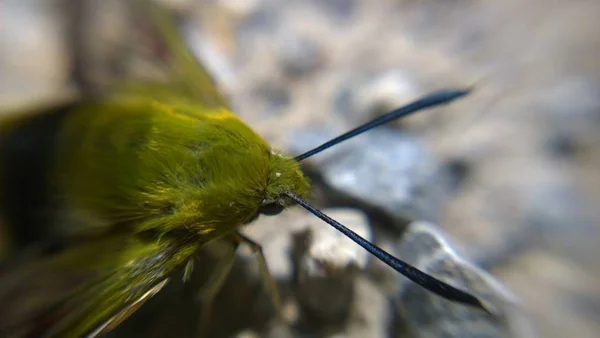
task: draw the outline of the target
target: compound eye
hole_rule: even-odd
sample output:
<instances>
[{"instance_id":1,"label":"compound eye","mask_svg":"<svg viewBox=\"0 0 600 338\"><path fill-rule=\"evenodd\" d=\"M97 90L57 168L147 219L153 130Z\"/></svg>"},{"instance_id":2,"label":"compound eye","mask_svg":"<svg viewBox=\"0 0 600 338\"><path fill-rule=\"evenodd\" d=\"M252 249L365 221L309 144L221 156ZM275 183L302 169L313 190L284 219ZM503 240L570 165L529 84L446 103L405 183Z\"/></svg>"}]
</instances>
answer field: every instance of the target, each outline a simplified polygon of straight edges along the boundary
<instances>
[{"instance_id":1,"label":"compound eye","mask_svg":"<svg viewBox=\"0 0 600 338\"><path fill-rule=\"evenodd\" d=\"M259 213L268 216L272 216L280 214L284 209L284 206L283 206L275 201L272 202L264 203L263 203L260 208Z\"/></svg>"}]
</instances>

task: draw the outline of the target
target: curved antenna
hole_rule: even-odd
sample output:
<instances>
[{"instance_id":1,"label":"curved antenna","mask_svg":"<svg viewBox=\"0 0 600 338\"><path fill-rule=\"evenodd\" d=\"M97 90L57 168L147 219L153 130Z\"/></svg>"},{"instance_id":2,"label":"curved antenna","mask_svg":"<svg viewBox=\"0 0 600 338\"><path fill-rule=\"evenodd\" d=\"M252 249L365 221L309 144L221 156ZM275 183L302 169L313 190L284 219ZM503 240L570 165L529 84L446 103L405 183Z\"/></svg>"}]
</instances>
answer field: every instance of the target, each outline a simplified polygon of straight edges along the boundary
<instances>
[{"instance_id":1,"label":"curved antenna","mask_svg":"<svg viewBox=\"0 0 600 338\"><path fill-rule=\"evenodd\" d=\"M297 161L301 161L325 150L329 148L378 126L406 116L425 109L444 104L447 104L470 93L472 88L467 89L457 89L441 90L428 95L404 106L394 110L360 126L341 135L325 143L294 158Z\"/></svg>"},{"instance_id":2,"label":"curved antenna","mask_svg":"<svg viewBox=\"0 0 600 338\"><path fill-rule=\"evenodd\" d=\"M464 291L458 289L431 276L423 272L411 265L398 259L354 232L342 224L329 217L317 209L313 207L299 197L289 192L284 192L281 194L288 197L325 222L332 226L352 240L383 262L412 281L426 289L438 295L451 301L464 304L484 311L491 315L490 310L483 303L480 299Z\"/></svg>"}]
</instances>

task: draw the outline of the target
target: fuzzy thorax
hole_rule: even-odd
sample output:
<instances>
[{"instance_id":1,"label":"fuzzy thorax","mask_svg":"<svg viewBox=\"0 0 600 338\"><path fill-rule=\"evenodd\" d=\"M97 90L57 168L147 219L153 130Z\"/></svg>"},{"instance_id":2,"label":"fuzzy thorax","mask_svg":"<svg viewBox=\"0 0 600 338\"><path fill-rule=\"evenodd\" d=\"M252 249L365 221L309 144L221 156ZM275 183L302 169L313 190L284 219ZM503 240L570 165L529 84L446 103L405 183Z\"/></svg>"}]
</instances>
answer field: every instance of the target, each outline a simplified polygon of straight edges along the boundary
<instances>
[{"instance_id":1,"label":"fuzzy thorax","mask_svg":"<svg viewBox=\"0 0 600 338\"><path fill-rule=\"evenodd\" d=\"M271 155L270 162L270 169L266 193L265 200L282 200L282 192L289 192L303 198L307 195L310 188L310 184L308 180L301 170L298 162L291 158L275 153ZM284 200L282 201L285 206L289 205L290 201Z\"/></svg>"}]
</instances>

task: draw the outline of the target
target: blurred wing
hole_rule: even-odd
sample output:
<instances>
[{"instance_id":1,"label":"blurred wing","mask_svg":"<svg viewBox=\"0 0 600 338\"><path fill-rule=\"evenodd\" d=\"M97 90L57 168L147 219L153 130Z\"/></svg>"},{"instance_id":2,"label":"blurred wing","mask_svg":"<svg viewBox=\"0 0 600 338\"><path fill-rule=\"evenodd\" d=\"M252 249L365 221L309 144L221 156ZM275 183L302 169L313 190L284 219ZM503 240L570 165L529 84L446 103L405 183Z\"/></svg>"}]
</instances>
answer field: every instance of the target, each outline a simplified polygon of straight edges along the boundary
<instances>
[{"instance_id":1,"label":"blurred wing","mask_svg":"<svg viewBox=\"0 0 600 338\"><path fill-rule=\"evenodd\" d=\"M150 1L148 7L152 22L165 45L166 53L176 77L181 84L197 102L204 104L209 108L228 107L227 101L222 95L216 83L208 71L201 62L188 47L177 28L174 16L165 8Z\"/></svg>"},{"instance_id":2,"label":"blurred wing","mask_svg":"<svg viewBox=\"0 0 600 338\"><path fill-rule=\"evenodd\" d=\"M79 244L52 256L0 267L0 337L79 337L84 336L93 337L111 330L133 313L146 301L162 289L167 282L171 273L189 259L200 246L195 243L183 243L169 239L153 240L144 240L132 235L118 235Z\"/></svg>"},{"instance_id":3,"label":"blurred wing","mask_svg":"<svg viewBox=\"0 0 600 338\"><path fill-rule=\"evenodd\" d=\"M165 278L155 286L151 288L137 299L135 299L126 306L120 311L110 318L102 323L85 337L90 338L99 336L108 332L115 328L126 319L136 311L148 300L162 290L162 289L168 282L170 278Z\"/></svg>"},{"instance_id":4,"label":"blurred wing","mask_svg":"<svg viewBox=\"0 0 600 338\"><path fill-rule=\"evenodd\" d=\"M209 72L203 64L187 46L177 29L174 16L165 8L151 1L145 1L143 10L149 15L152 26L156 32L157 52L162 60L166 62L170 72L170 77L166 83L160 83L144 81L130 80L115 86L109 91L110 97L114 99L137 100L146 101L150 99L170 106L177 110L178 106L192 106L196 108L187 114L196 114L219 113L224 110L229 111L229 104Z\"/></svg>"}]
</instances>

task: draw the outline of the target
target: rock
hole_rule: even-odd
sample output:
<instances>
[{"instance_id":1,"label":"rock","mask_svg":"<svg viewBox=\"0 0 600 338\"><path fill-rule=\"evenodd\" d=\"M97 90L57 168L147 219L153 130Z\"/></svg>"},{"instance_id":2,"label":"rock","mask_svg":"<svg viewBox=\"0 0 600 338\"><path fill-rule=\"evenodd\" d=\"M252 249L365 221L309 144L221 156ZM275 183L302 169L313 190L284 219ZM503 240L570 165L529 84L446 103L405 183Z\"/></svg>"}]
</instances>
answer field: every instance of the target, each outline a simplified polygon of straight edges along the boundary
<instances>
[{"instance_id":1,"label":"rock","mask_svg":"<svg viewBox=\"0 0 600 338\"><path fill-rule=\"evenodd\" d=\"M314 216L301 208L291 208L276 216L260 216L256 221L241 229L242 233L261 245L270 271L274 278L279 281L285 283L291 282L294 268L291 256L293 245L293 237L295 233L306 231L308 223L315 221ZM242 249L238 252L245 260L253 259L250 250Z\"/></svg>"},{"instance_id":2,"label":"rock","mask_svg":"<svg viewBox=\"0 0 600 338\"><path fill-rule=\"evenodd\" d=\"M389 329L392 318L388 300L376 284L361 276L356 279L353 301L351 305L351 312L347 324L341 332L334 337L360 338L365 337L384 337L388 336ZM335 336L330 336L327 338L332 338Z\"/></svg>"},{"instance_id":3,"label":"rock","mask_svg":"<svg viewBox=\"0 0 600 338\"><path fill-rule=\"evenodd\" d=\"M320 48L314 40L294 34L291 33L287 34L283 34L277 39L278 45L278 55L280 64L285 74L292 77L296 77L309 74L317 69L322 62L323 56Z\"/></svg>"},{"instance_id":4,"label":"rock","mask_svg":"<svg viewBox=\"0 0 600 338\"><path fill-rule=\"evenodd\" d=\"M260 7L264 5L264 1L260 0L219 0L218 3L221 6L234 13L240 17L245 17L257 11Z\"/></svg>"},{"instance_id":5,"label":"rock","mask_svg":"<svg viewBox=\"0 0 600 338\"><path fill-rule=\"evenodd\" d=\"M62 97L67 89L66 84L69 74L69 66L67 47L61 33L65 16L62 12L56 10L51 1L46 2L13 0L2 2L0 13L0 75L0 107L3 113L7 110L19 109L25 106L30 107L42 104L53 103L58 97Z\"/></svg>"},{"instance_id":6,"label":"rock","mask_svg":"<svg viewBox=\"0 0 600 338\"><path fill-rule=\"evenodd\" d=\"M546 250L532 249L511 260L511 264L494 270L494 274L503 279L520 297L538 330L539 337L597 337L600 330L599 312L600 308L600 280L587 269L567 258Z\"/></svg>"},{"instance_id":7,"label":"rock","mask_svg":"<svg viewBox=\"0 0 600 338\"><path fill-rule=\"evenodd\" d=\"M600 124L600 100L596 94L599 85L598 80L582 77L570 77L549 85L538 92L534 93L530 99L539 102L537 108L546 117L550 127L550 131L557 131L575 139L596 134L595 132Z\"/></svg>"},{"instance_id":8,"label":"rock","mask_svg":"<svg viewBox=\"0 0 600 338\"><path fill-rule=\"evenodd\" d=\"M359 8L359 0L318 0L313 2L316 6L318 10L324 10L328 15L328 19L349 20L355 13L358 6Z\"/></svg>"},{"instance_id":9,"label":"rock","mask_svg":"<svg viewBox=\"0 0 600 338\"><path fill-rule=\"evenodd\" d=\"M468 160L460 158L452 158L445 161L441 166L440 170L443 174L443 175L447 180L446 184L450 193L454 193L455 191L459 190L462 185L469 180L472 172L472 164Z\"/></svg>"},{"instance_id":10,"label":"rock","mask_svg":"<svg viewBox=\"0 0 600 338\"><path fill-rule=\"evenodd\" d=\"M309 231L309 242L306 254L302 261L303 268L310 275L325 275L333 273L339 270L346 270L350 265L354 265L360 269L364 269L367 263L368 253L355 243L340 232L312 215L308 214L313 219L307 219L307 231ZM323 209L324 213L352 230L368 241L372 241L372 236L366 216L359 210L349 209Z\"/></svg>"},{"instance_id":11,"label":"rock","mask_svg":"<svg viewBox=\"0 0 600 338\"><path fill-rule=\"evenodd\" d=\"M425 272L456 287L466 290L483 299L490 308L493 315L457 304L452 303L430 292L402 277L399 278L400 294L397 304L401 314L411 330L419 337L526 337L532 336L531 328L525 320L525 315L514 295L493 276L464 259L450 244L443 233L433 224L426 222L415 222L410 224L398 245L397 252L398 256Z\"/></svg>"},{"instance_id":12,"label":"rock","mask_svg":"<svg viewBox=\"0 0 600 338\"><path fill-rule=\"evenodd\" d=\"M399 69L392 69L379 74L374 75L371 79L357 88L355 98L355 106L358 111L366 112L374 117L392 110L406 104L422 95L422 90L416 84L415 79L409 74L407 70Z\"/></svg>"},{"instance_id":13,"label":"rock","mask_svg":"<svg viewBox=\"0 0 600 338\"><path fill-rule=\"evenodd\" d=\"M357 327L358 332L383 332L381 323L390 319L382 314L387 312L387 302L374 283L364 280L357 282L361 277L360 271L365 270L370 255L362 248L339 232L310 213L300 208L293 208L275 217L260 217L255 223L244 229L244 233L262 245L271 273L284 288L279 291L284 291L289 286L293 294L283 297L283 317L288 323L298 325L302 331L313 332L346 332L351 327ZM373 240L368 218L361 212L354 209L345 209L335 208L322 211L368 240ZM247 260L250 253L246 250L240 250L240 254ZM371 310L379 314L373 318Z\"/></svg>"},{"instance_id":14,"label":"rock","mask_svg":"<svg viewBox=\"0 0 600 338\"><path fill-rule=\"evenodd\" d=\"M354 297L356 276L359 271L365 268L369 254L361 247L335 229L310 214L311 218L306 218L306 230L295 235L294 258L294 286L298 302L305 314L312 319L325 323L339 323L347 319ZM351 229L362 237L370 241L372 236L366 216L361 212L350 209L325 209L324 213Z\"/></svg>"},{"instance_id":15,"label":"rock","mask_svg":"<svg viewBox=\"0 0 600 338\"><path fill-rule=\"evenodd\" d=\"M446 180L440 176L438 165L429 152L413 137L402 134L390 128L381 127L330 149L308 160L312 164L317 166L326 184L342 194L357 200L366 206L384 211L388 214L402 220L420 219L436 220L440 212L440 207L446 195ZM292 138L292 152L299 153L309 149L340 134L337 132L314 129L298 131Z\"/></svg>"},{"instance_id":16,"label":"rock","mask_svg":"<svg viewBox=\"0 0 600 338\"><path fill-rule=\"evenodd\" d=\"M522 203L528 225L536 230L538 243L556 253L561 253L564 258L569 258L573 261L583 266L593 266L597 264L596 258L600 251L595 243L600 236L600 230L597 225L598 219L594 217L593 213L595 206L579 188L575 180L573 180L574 174L567 171L556 163L552 169L547 169L545 175L549 178L540 184L530 187L522 193L523 199ZM546 165L550 168L550 162Z\"/></svg>"},{"instance_id":17,"label":"rock","mask_svg":"<svg viewBox=\"0 0 600 338\"><path fill-rule=\"evenodd\" d=\"M341 88L335 98L335 111L345 122L347 127L351 127L365 122L408 103L423 95L422 89L418 86L416 81L412 75L406 70L402 69L393 69L373 75L366 80Z\"/></svg>"}]
</instances>

